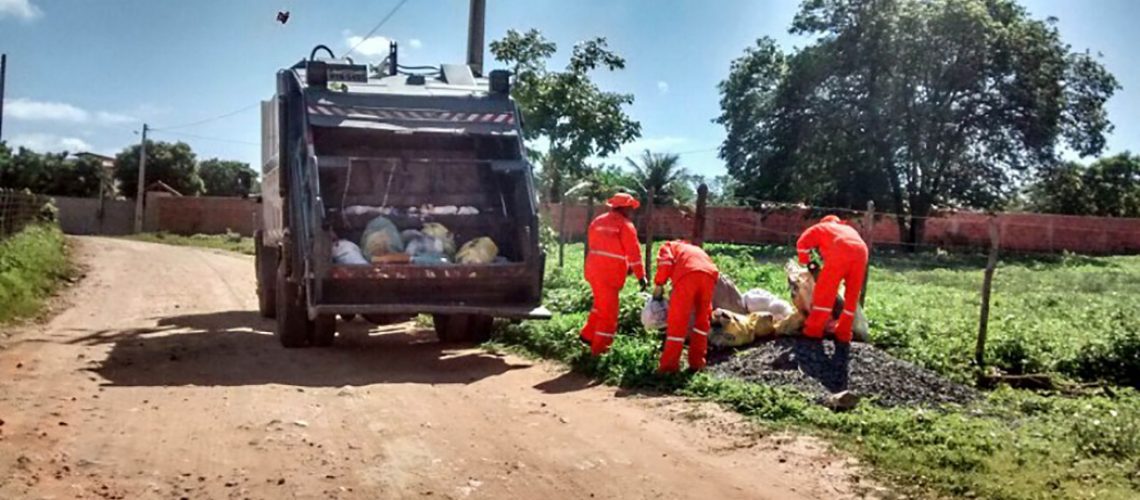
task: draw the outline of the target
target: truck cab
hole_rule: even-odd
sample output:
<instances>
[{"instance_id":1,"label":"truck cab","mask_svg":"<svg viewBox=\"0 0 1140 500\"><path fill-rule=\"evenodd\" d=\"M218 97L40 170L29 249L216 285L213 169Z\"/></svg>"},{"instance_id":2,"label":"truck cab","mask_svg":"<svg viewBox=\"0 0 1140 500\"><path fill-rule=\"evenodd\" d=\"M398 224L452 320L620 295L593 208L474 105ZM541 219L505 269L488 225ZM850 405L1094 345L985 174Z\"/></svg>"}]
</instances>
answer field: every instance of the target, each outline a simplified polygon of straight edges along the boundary
<instances>
[{"instance_id":1,"label":"truck cab","mask_svg":"<svg viewBox=\"0 0 1140 500\"><path fill-rule=\"evenodd\" d=\"M531 165L525 158L519 111L510 96L508 74L494 70L488 78L476 77L466 65L408 68L399 65L395 43L385 64L371 69L347 59L316 58L319 47L307 59L277 73L275 96L262 104L263 191L260 222L255 235L259 307L263 316L276 318L278 339L284 347L327 346L334 342L338 318L363 317L377 323L402 321L418 314L430 314L441 341L478 340L487 337L494 317L544 319L551 315L540 305L545 258L538 241L538 212ZM426 231L435 235L427 241L447 241L446 249L425 259L409 246L405 255L400 237L423 238ZM375 227L389 228L384 238L372 239ZM463 246L478 247L482 252L455 254Z\"/></svg>"}]
</instances>

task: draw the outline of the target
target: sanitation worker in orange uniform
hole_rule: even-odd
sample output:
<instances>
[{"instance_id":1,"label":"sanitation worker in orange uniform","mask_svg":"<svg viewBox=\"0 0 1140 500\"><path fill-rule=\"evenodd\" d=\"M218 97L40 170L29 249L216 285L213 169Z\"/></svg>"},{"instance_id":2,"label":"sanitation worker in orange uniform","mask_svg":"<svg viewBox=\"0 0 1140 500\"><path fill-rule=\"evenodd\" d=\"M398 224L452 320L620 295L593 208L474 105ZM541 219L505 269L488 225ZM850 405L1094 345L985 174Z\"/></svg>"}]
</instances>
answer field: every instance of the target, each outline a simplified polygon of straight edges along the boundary
<instances>
[{"instance_id":1,"label":"sanitation worker in orange uniform","mask_svg":"<svg viewBox=\"0 0 1140 500\"><path fill-rule=\"evenodd\" d=\"M629 273L635 274L643 291L647 285L636 228L630 220L630 213L639 207L639 202L631 195L619 192L606 202L611 211L594 218L588 229L588 252L585 263L585 277L592 289L594 300L587 322L580 334L581 340L590 345L592 354L597 357L607 351L613 342L617 328L619 309L619 293Z\"/></svg>"},{"instance_id":2,"label":"sanitation worker in orange uniform","mask_svg":"<svg viewBox=\"0 0 1140 500\"><path fill-rule=\"evenodd\" d=\"M680 357L686 338L690 332L690 320L693 320L689 342L689 370L698 371L705 368L713 293L719 272L712 260L701 248L681 240L665 242L658 251L654 298L661 298L664 284L671 280L673 285L668 308L666 338L658 370L662 373L677 372L680 367Z\"/></svg>"},{"instance_id":3,"label":"sanitation worker in orange uniform","mask_svg":"<svg viewBox=\"0 0 1140 500\"><path fill-rule=\"evenodd\" d=\"M831 317L840 282L845 283L844 309L836 326L835 337L838 342L850 343L852 336L852 329L859 298L863 286L868 258L868 249L857 230L841 221L837 216L827 215L821 222L810 227L801 235L797 243L798 260L802 264L810 264L810 250L817 249L823 259L823 265L813 291L812 308L805 322L803 332L804 336L819 339L823 337L825 325Z\"/></svg>"}]
</instances>

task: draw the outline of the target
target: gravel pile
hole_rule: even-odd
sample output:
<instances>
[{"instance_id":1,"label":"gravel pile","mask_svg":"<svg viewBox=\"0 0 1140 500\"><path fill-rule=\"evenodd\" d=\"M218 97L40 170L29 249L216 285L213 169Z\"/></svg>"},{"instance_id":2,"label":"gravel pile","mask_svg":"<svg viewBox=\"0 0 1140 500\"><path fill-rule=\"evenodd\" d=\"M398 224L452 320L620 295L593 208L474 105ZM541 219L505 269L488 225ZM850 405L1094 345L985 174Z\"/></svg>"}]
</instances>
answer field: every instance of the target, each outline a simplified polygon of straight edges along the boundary
<instances>
[{"instance_id":1,"label":"gravel pile","mask_svg":"<svg viewBox=\"0 0 1140 500\"><path fill-rule=\"evenodd\" d=\"M822 341L799 338L781 338L769 341L765 341L741 350L722 352L710 356L710 369L713 373L768 385L791 387L816 398L821 403L831 395L846 390L864 399L869 399L881 406L933 406L945 403L965 403L976 398L978 393L970 388L945 379L930 371L895 358L872 346L861 343L852 343L849 348L828 340Z\"/></svg>"}]
</instances>

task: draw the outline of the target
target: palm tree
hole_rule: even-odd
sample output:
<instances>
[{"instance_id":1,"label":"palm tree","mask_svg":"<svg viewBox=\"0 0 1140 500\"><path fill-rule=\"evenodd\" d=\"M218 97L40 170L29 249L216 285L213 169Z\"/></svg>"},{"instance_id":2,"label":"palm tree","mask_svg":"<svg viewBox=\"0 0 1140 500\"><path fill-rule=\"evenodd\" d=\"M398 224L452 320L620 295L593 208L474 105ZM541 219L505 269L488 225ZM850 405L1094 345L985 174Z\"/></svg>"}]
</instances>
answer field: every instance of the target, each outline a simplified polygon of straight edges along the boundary
<instances>
[{"instance_id":1,"label":"palm tree","mask_svg":"<svg viewBox=\"0 0 1140 500\"><path fill-rule=\"evenodd\" d=\"M641 199L647 199L647 194L651 188L654 193L654 205L659 206L667 206L688 203L692 197L692 188L688 185L693 176L684 168L680 166L680 159L678 155L670 153L654 153L645 149L638 162L626 157L626 161L633 170L632 177L635 182L634 188Z\"/></svg>"}]
</instances>

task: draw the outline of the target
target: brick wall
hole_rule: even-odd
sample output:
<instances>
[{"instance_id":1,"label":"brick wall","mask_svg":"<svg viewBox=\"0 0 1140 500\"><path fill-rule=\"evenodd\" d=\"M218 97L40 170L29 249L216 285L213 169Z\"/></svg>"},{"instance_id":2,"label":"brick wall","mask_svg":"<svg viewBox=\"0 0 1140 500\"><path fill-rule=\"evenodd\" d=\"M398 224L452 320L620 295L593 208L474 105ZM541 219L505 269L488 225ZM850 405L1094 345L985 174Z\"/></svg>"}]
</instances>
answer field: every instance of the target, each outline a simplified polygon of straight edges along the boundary
<instances>
[{"instance_id":1,"label":"brick wall","mask_svg":"<svg viewBox=\"0 0 1140 500\"><path fill-rule=\"evenodd\" d=\"M1047 214L1015 213L997 214L1001 248L1021 252L1056 252L1067 251L1090 254L1140 253L1140 219L1071 216ZM728 207L709 207L704 236L706 241L758 244L792 244L801 231L818 219L807 210L785 210L763 213L744 208ZM955 213L928 219L924 243L931 246L988 248L990 244L988 232L988 215L975 213ZM656 208L652 220L655 239L690 237L693 226L693 214L674 208ZM892 216L878 216L874 222L873 237L875 245L900 243L897 223ZM580 240L586 228L586 206L569 205L566 212L566 229L572 241ZM560 205L551 204L542 207L549 220L558 231ZM640 233L647 227L640 212L634 216ZM862 231L862 217L851 222ZM594 214L599 214L607 208L596 205Z\"/></svg>"},{"instance_id":2,"label":"brick wall","mask_svg":"<svg viewBox=\"0 0 1140 500\"><path fill-rule=\"evenodd\" d=\"M229 230L247 236L252 236L255 226L255 218L259 205L252 199L221 197L162 197L152 200L153 208L157 213L157 230L181 235L202 234L222 234Z\"/></svg>"}]
</instances>

